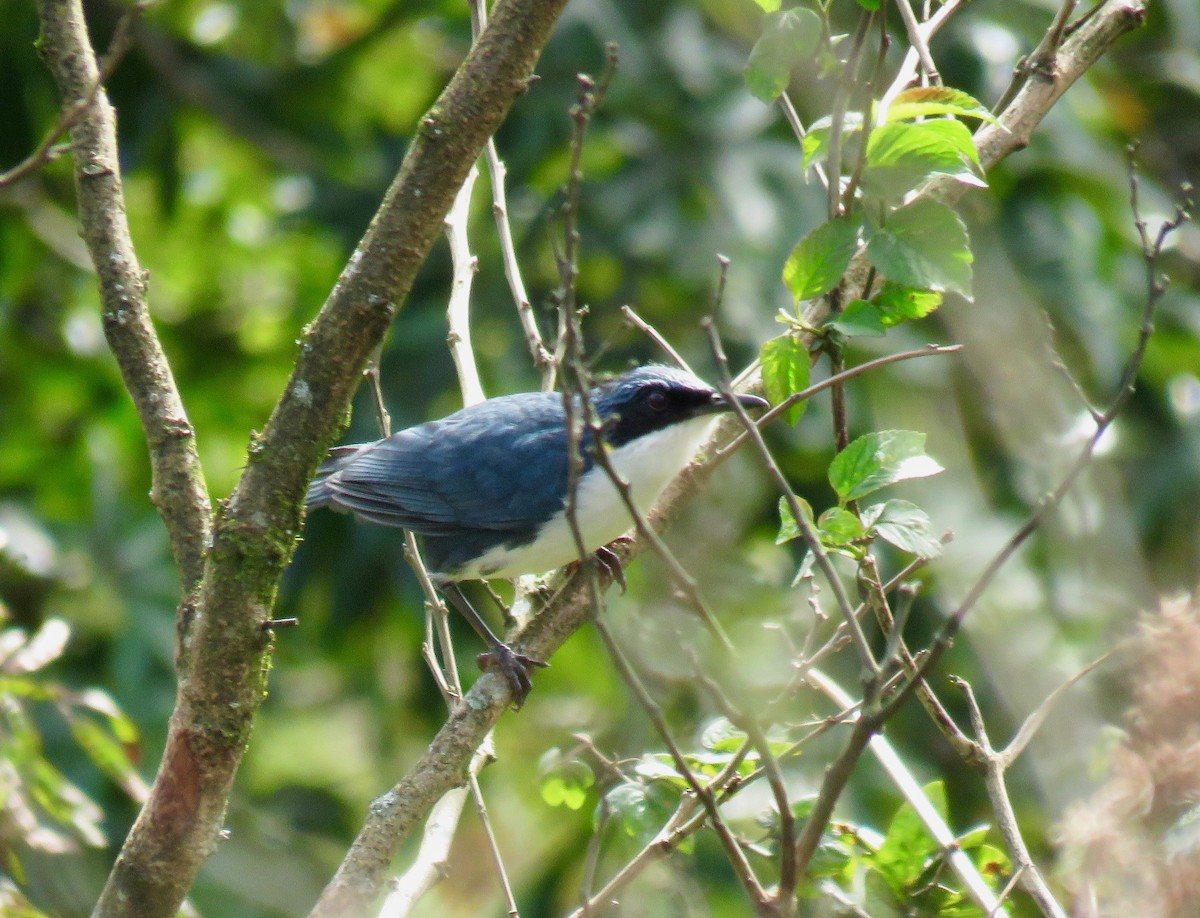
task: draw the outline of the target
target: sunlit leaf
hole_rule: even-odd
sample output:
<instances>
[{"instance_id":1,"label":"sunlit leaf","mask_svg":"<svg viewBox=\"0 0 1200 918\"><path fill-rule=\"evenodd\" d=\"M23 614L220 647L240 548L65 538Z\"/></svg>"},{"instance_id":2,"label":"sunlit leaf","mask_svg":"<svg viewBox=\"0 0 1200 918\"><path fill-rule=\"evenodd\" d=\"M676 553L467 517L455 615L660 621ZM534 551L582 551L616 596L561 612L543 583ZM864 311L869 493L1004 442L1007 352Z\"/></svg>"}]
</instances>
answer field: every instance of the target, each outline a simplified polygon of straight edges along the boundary
<instances>
[{"instance_id":1,"label":"sunlit leaf","mask_svg":"<svg viewBox=\"0 0 1200 918\"><path fill-rule=\"evenodd\" d=\"M971 293L973 255L970 250L966 228L953 209L936 201L921 199L899 208L890 214L886 225L875 230L868 243L867 252L871 263L889 280L908 287L937 291L955 291L970 299Z\"/></svg>"},{"instance_id":2,"label":"sunlit leaf","mask_svg":"<svg viewBox=\"0 0 1200 918\"><path fill-rule=\"evenodd\" d=\"M876 197L895 199L916 188L934 174L945 174L974 185L980 185L978 154L969 131L962 123L952 119L941 119L920 123L895 122L878 127L871 132L867 147L867 166L863 175L863 189Z\"/></svg>"},{"instance_id":3,"label":"sunlit leaf","mask_svg":"<svg viewBox=\"0 0 1200 918\"><path fill-rule=\"evenodd\" d=\"M925 511L909 501L898 499L892 499L863 510L864 523L885 541L904 551L926 559L939 557L942 552L942 544L935 531L932 522Z\"/></svg>"},{"instance_id":4,"label":"sunlit leaf","mask_svg":"<svg viewBox=\"0 0 1200 918\"><path fill-rule=\"evenodd\" d=\"M887 111L886 120L890 122L923 117L951 115L978 119L996 124L999 120L980 102L966 92L943 86L912 87L898 94Z\"/></svg>"},{"instance_id":5,"label":"sunlit leaf","mask_svg":"<svg viewBox=\"0 0 1200 918\"><path fill-rule=\"evenodd\" d=\"M769 340L763 345L760 354L765 395L772 405L780 405L794 394L808 387L811 362L811 358L804 343L798 338L789 334ZM785 418L792 426L800 419L807 404L802 401L790 407L785 413Z\"/></svg>"},{"instance_id":6,"label":"sunlit leaf","mask_svg":"<svg viewBox=\"0 0 1200 918\"><path fill-rule=\"evenodd\" d=\"M927 859L939 852L940 847L910 804L905 802L897 810L890 822L883 843L871 858L872 865L887 879L895 891L900 892L916 880L924 869ZM923 788L923 792L938 813L945 819L947 808L944 784L940 781L935 781Z\"/></svg>"},{"instance_id":7,"label":"sunlit leaf","mask_svg":"<svg viewBox=\"0 0 1200 918\"><path fill-rule=\"evenodd\" d=\"M841 507L833 507L821 514L817 521L818 531L822 544L829 548L842 548L864 538L865 530L857 515Z\"/></svg>"},{"instance_id":8,"label":"sunlit leaf","mask_svg":"<svg viewBox=\"0 0 1200 918\"><path fill-rule=\"evenodd\" d=\"M859 220L844 215L824 223L802 238L789 255L783 269L783 281L797 301L809 299L826 293L839 283L858 247Z\"/></svg>"},{"instance_id":9,"label":"sunlit leaf","mask_svg":"<svg viewBox=\"0 0 1200 918\"><path fill-rule=\"evenodd\" d=\"M859 499L883 487L900 481L933 475L943 470L941 466L924 452L926 434L914 431L888 430L870 433L856 439L834 457L829 469L829 480L842 503Z\"/></svg>"},{"instance_id":10,"label":"sunlit leaf","mask_svg":"<svg viewBox=\"0 0 1200 918\"><path fill-rule=\"evenodd\" d=\"M707 749L720 752L734 752L741 747L747 738L747 734L733 725L727 718L721 717L710 722L704 729L701 735L701 744Z\"/></svg>"}]
</instances>

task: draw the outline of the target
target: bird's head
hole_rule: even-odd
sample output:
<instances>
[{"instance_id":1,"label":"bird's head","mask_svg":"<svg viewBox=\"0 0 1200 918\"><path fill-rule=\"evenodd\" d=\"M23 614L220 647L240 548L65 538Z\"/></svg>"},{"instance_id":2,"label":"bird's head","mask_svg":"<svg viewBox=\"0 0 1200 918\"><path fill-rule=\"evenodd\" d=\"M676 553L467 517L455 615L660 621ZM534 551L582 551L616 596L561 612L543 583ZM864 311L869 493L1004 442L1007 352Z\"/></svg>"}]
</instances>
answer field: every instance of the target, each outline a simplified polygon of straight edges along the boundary
<instances>
[{"instance_id":1,"label":"bird's head","mask_svg":"<svg viewBox=\"0 0 1200 918\"><path fill-rule=\"evenodd\" d=\"M686 371L661 365L649 365L634 369L596 387L591 394L591 399L607 433L606 439L615 448L642 436L693 419L731 410L732 406L719 391ZM739 394L733 397L746 409L757 409L769 407L765 400L756 396Z\"/></svg>"}]
</instances>

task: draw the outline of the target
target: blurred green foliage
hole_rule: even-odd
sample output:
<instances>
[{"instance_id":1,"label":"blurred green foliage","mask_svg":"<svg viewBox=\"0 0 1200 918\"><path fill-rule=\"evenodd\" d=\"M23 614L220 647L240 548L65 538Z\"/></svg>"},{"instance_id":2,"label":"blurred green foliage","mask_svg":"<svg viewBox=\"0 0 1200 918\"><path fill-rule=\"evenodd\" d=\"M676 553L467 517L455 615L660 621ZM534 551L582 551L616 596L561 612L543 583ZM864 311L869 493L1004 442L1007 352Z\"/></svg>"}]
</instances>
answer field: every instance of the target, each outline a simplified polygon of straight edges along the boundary
<instances>
[{"instance_id":1,"label":"blurred green foliage","mask_svg":"<svg viewBox=\"0 0 1200 918\"><path fill-rule=\"evenodd\" d=\"M213 497L225 497L286 379L301 329L319 307L395 171L412 128L471 40L465 2L187 0L154 7L112 81L130 218L157 323L194 425ZM898 488L958 537L928 573L910 628L926 636L1059 470L1074 441L1062 436L1084 407L1050 365L1051 344L1097 402L1109 394L1134 336L1145 285L1129 212L1124 145L1139 139L1147 215L1169 212L1173 184L1200 176L1200 14L1193 0L1158 0L1147 23L1070 91L1032 140L962 206L975 253L975 303L950 296L939 314L851 344L851 362L940 339L967 343L963 357L906 362L856 382L848 392L853 430L919 429L947 474ZM96 287L75 227L67 159L0 193L0 599L23 634L66 620L72 638L39 685L59 698L112 697L89 715L108 751L5 683L4 761L44 762L59 798L71 787L101 809L57 814L100 850L24 849L20 880L35 906L53 915L85 915L136 809L115 757L126 754L151 778L174 697L172 662L177 580L149 492L144 439L101 335ZM585 329L605 368L659 355L621 322L618 307L629 302L702 369L712 367L696 321L711 308L717 251L733 258L721 322L735 365L751 360L794 298L779 278L790 252L824 217L824 193L804 177L803 153L778 113L747 90L742 71L763 25L752 0L651 4L627 0L573 0L538 69L540 77L499 134L520 261L544 329L554 327L545 301L558 280L547 230L566 171L576 72L602 68L604 42L617 42L622 63L585 148L579 301L591 307ZM421 661L420 595L401 557L399 534L325 515L310 524L277 608L303 625L278 637L270 686L228 813L229 834L206 867L192 897L203 914L251 918L303 914L337 864L368 803L411 764L443 717L443 704ZM1135 611L1161 592L1195 586L1200 519L1200 234L1186 230L1161 266L1173 276L1132 405L1086 486L1013 564L971 621L949 665L973 679L999 736L1080 663L1108 648ZM663 815L657 780L621 784L577 770L578 750L552 768L544 757L579 733L617 760L661 749L587 629L562 648L521 713L502 722L484 785L524 915L558 915L576 903L599 796L624 787L623 830L605 829L601 876L640 844L639 814ZM776 543L775 497L749 461L721 472L673 540L752 665L742 678L768 691L787 682L785 650L765 626L807 618L787 591L801 552ZM399 316L382 358L385 390L397 426L458 407L444 339L449 257L438 247ZM646 558L629 571L629 596L611 598L613 629L640 648L657 696L684 744L695 748L716 713L659 648L703 637L670 596L658 565ZM1040 856L1061 804L1078 794L1098 724L1121 704L1107 684L1083 690L1011 778L1018 813ZM933 44L945 81L988 103L999 97L1017 58L1035 45L1058 3L1027 1L970 7ZM499 262L485 178L473 201L472 245L480 260L472 311L477 354L489 395L537 385ZM0 167L33 149L58 111L53 85L37 57L33 4L0 4ZM699 834L694 853L649 870L628 897L623 915L744 915L745 903L713 837ZM829 837L830 872L873 859L883 898L919 883L932 851L885 862L900 799L885 777L866 762L841 809L884 840L864 850L853 837ZM917 773L941 776L952 826L991 822L983 789L912 706L888 730ZM833 449L828 401L814 400L796 429L772 431L772 444L793 484L819 514L838 502L825 476ZM423 903L422 914L502 914L503 908L479 825L466 816L452 861L452 878ZM801 71L791 89L806 124L828 112L828 85ZM86 4L96 44L103 47L121 9L110 2ZM813 787L836 743L807 749L794 778ZM357 402L348 441L376 436L366 394ZM474 639L463 635L460 666L473 675ZM749 798L742 814L750 827L765 798ZM855 4L833 4L849 25Z\"/></svg>"}]
</instances>

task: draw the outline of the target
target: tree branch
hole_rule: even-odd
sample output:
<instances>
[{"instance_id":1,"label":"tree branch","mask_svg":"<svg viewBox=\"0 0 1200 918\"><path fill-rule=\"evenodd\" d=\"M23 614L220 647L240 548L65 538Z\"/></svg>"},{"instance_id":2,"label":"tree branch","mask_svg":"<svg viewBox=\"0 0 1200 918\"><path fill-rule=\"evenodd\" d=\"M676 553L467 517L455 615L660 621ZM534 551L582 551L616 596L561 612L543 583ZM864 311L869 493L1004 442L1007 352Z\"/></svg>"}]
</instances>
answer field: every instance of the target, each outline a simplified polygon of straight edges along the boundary
<instances>
[{"instance_id":1,"label":"tree branch","mask_svg":"<svg viewBox=\"0 0 1200 918\"><path fill-rule=\"evenodd\" d=\"M96 916L172 916L218 838L228 795L265 687L265 654L269 638L261 626L269 617L282 571L290 559L300 529L304 488L344 421L346 410L373 348L378 344L439 232L466 174L527 84L541 50L566 0L499 0L490 22L418 129L399 172L366 233L314 322L304 331L294 372L262 435L252 438L246 469L232 496L218 511L201 584L190 598L180 623L179 686L163 759L150 797L127 838L97 906ZM41 0L47 21L73 23L71 34L83 34L78 0ZM115 182L115 155L102 159L81 155L82 184ZM92 69L74 80L88 89L95 83L94 56L58 46L54 56L68 76L83 57L93 59ZM106 290L123 283L125 293L142 288L141 271L135 272L136 284L104 277L108 262L98 264ZM116 297L110 324L130 323L138 316ZM460 781L480 733L455 771ZM75 129L82 134L93 131L96 118L87 118ZM131 251L111 260L116 265L133 265ZM102 223L124 213L119 207L95 218ZM181 439L178 422L171 435Z\"/></svg>"},{"instance_id":2,"label":"tree branch","mask_svg":"<svg viewBox=\"0 0 1200 918\"><path fill-rule=\"evenodd\" d=\"M146 296L146 275L138 261L129 231L117 153L115 115L102 86L102 72L89 38L80 0L38 0L43 54L59 90L70 129L81 232L99 279L104 332L147 436L152 472L151 499L164 521L185 594L200 580L209 533L211 507L196 448L195 438L169 365L151 321ZM130 20L123 19L109 59L120 56ZM112 63L106 63L103 73L111 71Z\"/></svg>"}]
</instances>

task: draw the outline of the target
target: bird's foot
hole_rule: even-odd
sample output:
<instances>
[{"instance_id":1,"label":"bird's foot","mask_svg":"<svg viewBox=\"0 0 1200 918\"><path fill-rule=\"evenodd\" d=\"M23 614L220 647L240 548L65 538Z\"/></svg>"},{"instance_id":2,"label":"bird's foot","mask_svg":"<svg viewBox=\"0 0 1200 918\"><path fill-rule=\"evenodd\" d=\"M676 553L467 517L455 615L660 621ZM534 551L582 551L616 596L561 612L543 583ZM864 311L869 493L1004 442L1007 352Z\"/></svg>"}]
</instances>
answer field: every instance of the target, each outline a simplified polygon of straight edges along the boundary
<instances>
[{"instance_id":1,"label":"bird's foot","mask_svg":"<svg viewBox=\"0 0 1200 918\"><path fill-rule=\"evenodd\" d=\"M532 687L531 676L532 670L549 666L547 662L534 659L516 651L506 644L499 642L487 652L478 655L476 659L477 665L483 670L495 668L503 675L511 690L515 708L520 709Z\"/></svg>"},{"instance_id":2,"label":"bird's foot","mask_svg":"<svg viewBox=\"0 0 1200 918\"><path fill-rule=\"evenodd\" d=\"M627 585L620 558L609 546L602 546L594 552L597 560L611 576L614 582L618 584L621 593L625 594L627 590Z\"/></svg>"}]
</instances>

